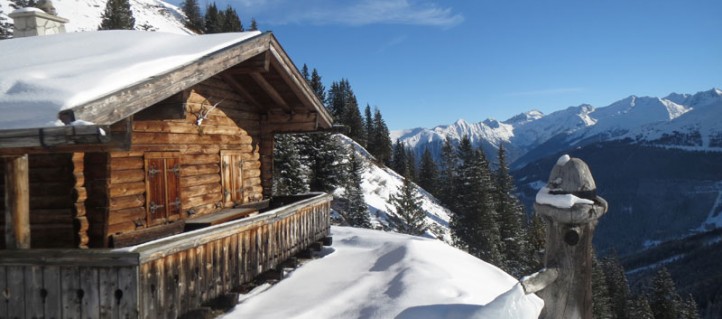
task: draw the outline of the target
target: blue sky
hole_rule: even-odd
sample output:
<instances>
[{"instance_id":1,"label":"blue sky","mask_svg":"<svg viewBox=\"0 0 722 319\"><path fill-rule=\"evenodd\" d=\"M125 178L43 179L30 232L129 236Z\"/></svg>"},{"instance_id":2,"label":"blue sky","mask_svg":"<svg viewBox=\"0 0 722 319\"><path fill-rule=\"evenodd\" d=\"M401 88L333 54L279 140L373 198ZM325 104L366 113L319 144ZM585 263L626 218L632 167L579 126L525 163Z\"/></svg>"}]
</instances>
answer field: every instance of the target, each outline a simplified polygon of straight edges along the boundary
<instances>
[{"instance_id":1,"label":"blue sky","mask_svg":"<svg viewBox=\"0 0 722 319\"><path fill-rule=\"evenodd\" d=\"M273 32L299 68L305 63L319 71L327 87L342 78L348 78L361 106L369 104L380 108L391 130L449 124L462 117L470 122L491 118L502 120L534 108L546 113L585 103L603 107L630 95L663 97L672 92L691 93L722 86L722 0L594 0L504 1L478 0L456 1L402 0L216 0L216 4L223 9L229 3L236 8L245 25L254 17L262 30ZM202 6L212 1L198 0Z\"/></svg>"}]
</instances>

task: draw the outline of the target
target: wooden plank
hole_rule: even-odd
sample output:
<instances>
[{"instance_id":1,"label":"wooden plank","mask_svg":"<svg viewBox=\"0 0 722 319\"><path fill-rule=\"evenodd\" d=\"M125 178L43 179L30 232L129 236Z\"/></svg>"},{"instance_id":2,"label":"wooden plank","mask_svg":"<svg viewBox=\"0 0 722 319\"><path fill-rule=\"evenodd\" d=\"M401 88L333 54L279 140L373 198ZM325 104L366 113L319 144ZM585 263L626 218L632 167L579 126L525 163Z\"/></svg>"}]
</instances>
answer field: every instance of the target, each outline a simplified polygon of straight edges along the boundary
<instances>
[{"instance_id":1,"label":"wooden plank","mask_svg":"<svg viewBox=\"0 0 722 319\"><path fill-rule=\"evenodd\" d=\"M238 209L228 209L220 211L216 213L186 220L186 230L193 230L223 223L233 220L242 218L253 215L258 213L257 209L251 208L242 208Z\"/></svg>"},{"instance_id":2,"label":"wooden plank","mask_svg":"<svg viewBox=\"0 0 722 319\"><path fill-rule=\"evenodd\" d=\"M45 266L42 268L43 276L43 285L46 294L43 305L44 317L49 318L57 318L61 317L62 311L62 295L63 293L61 283L60 267L56 266Z\"/></svg>"},{"instance_id":3,"label":"wooden plank","mask_svg":"<svg viewBox=\"0 0 722 319\"><path fill-rule=\"evenodd\" d=\"M217 174L220 172L220 165L216 164L209 164L205 165L185 165L181 172L181 176L183 177L200 175Z\"/></svg>"},{"instance_id":4,"label":"wooden plank","mask_svg":"<svg viewBox=\"0 0 722 319\"><path fill-rule=\"evenodd\" d=\"M179 262L178 253L170 255L158 260L164 263L164 270L163 309L165 309L164 316L172 319L177 318L180 314L180 300L178 299L179 287L180 284L178 272Z\"/></svg>"},{"instance_id":5,"label":"wooden plank","mask_svg":"<svg viewBox=\"0 0 722 319\"><path fill-rule=\"evenodd\" d=\"M222 269L222 274L221 287L222 289L221 294L229 292L232 286L233 282L231 274L232 273L231 269L233 264L231 258L231 254L230 247L231 243L230 238L232 236L228 236L218 241L222 251L221 255Z\"/></svg>"},{"instance_id":6,"label":"wooden plank","mask_svg":"<svg viewBox=\"0 0 722 319\"><path fill-rule=\"evenodd\" d=\"M150 319L155 318L154 314L156 305L154 301L157 296L155 291L156 287L152 267L154 263L150 262L148 263L144 263L140 266L139 273L139 283L141 318L146 318Z\"/></svg>"},{"instance_id":7,"label":"wooden plank","mask_svg":"<svg viewBox=\"0 0 722 319\"><path fill-rule=\"evenodd\" d=\"M176 270L177 278L176 276L177 287L175 299L176 307L178 314L182 314L190 310L190 306L186 303L188 299L188 292L190 281L190 277L188 271L188 256L191 251L182 251L177 254L177 265Z\"/></svg>"},{"instance_id":8,"label":"wooden plank","mask_svg":"<svg viewBox=\"0 0 722 319\"><path fill-rule=\"evenodd\" d=\"M155 288L150 288L155 291L154 302L156 308L152 313L155 318L165 318L164 314L167 312L168 308L166 292L166 285L167 285L165 272L166 272L164 260L163 258L153 261L151 277L155 283Z\"/></svg>"},{"instance_id":9,"label":"wooden plank","mask_svg":"<svg viewBox=\"0 0 722 319\"><path fill-rule=\"evenodd\" d=\"M140 194L126 196L111 198L110 203L110 208L114 210L119 210L138 207L144 207L146 199L144 195Z\"/></svg>"},{"instance_id":10,"label":"wooden plank","mask_svg":"<svg viewBox=\"0 0 722 319\"><path fill-rule=\"evenodd\" d=\"M7 309L8 313L8 318L25 318L25 304L23 300L25 298L26 290L23 267L17 266L6 267L7 285L6 295L8 307Z\"/></svg>"},{"instance_id":11,"label":"wooden plank","mask_svg":"<svg viewBox=\"0 0 722 319\"><path fill-rule=\"evenodd\" d=\"M127 170L140 169L142 170L144 166L143 157L139 155L140 156L124 157L111 157L110 166L115 170ZM137 154L132 154L135 155Z\"/></svg>"},{"instance_id":12,"label":"wooden plank","mask_svg":"<svg viewBox=\"0 0 722 319\"><path fill-rule=\"evenodd\" d=\"M77 144L101 144L110 142L112 137L108 134L101 134L101 130L106 132L110 131L108 126L87 125L89 126L68 126L28 129L0 130L0 149L7 148L24 148L41 147L43 148Z\"/></svg>"},{"instance_id":13,"label":"wooden plank","mask_svg":"<svg viewBox=\"0 0 722 319\"><path fill-rule=\"evenodd\" d=\"M0 291L2 292L7 291L8 287L8 283L6 273L6 267L0 265ZM8 318L8 308L7 310L8 305L7 298L5 294L0 294L0 317L4 318Z\"/></svg>"},{"instance_id":14,"label":"wooden plank","mask_svg":"<svg viewBox=\"0 0 722 319\"><path fill-rule=\"evenodd\" d=\"M150 241L156 239L166 237L183 232L185 221L181 220L169 224L161 225L126 233L116 234L110 236L110 246L117 248L131 246Z\"/></svg>"},{"instance_id":15,"label":"wooden plank","mask_svg":"<svg viewBox=\"0 0 722 319\"><path fill-rule=\"evenodd\" d=\"M25 292L25 296L23 297L25 312L25 316L28 318L41 318L45 316L43 306L44 302L43 293L44 289L43 282L43 271L41 267L37 266L24 266Z\"/></svg>"},{"instance_id":16,"label":"wooden plank","mask_svg":"<svg viewBox=\"0 0 722 319\"><path fill-rule=\"evenodd\" d=\"M139 256L138 252L130 252L116 251L101 249L86 250L72 249L33 249L25 251L0 250L0 265L12 266L17 265L58 266L81 267L85 266L90 267L137 265Z\"/></svg>"},{"instance_id":17,"label":"wooden plank","mask_svg":"<svg viewBox=\"0 0 722 319\"><path fill-rule=\"evenodd\" d=\"M82 296L80 288L80 279L79 268L75 267L60 267L61 292L62 316L64 318L81 318L82 316L81 300Z\"/></svg>"},{"instance_id":18,"label":"wooden plank","mask_svg":"<svg viewBox=\"0 0 722 319\"><path fill-rule=\"evenodd\" d=\"M29 174L28 156L24 155L22 156L5 158L4 163L5 207L5 247L9 249L28 249L31 247L30 222Z\"/></svg>"},{"instance_id":19,"label":"wooden plank","mask_svg":"<svg viewBox=\"0 0 722 319\"><path fill-rule=\"evenodd\" d=\"M224 285L223 280L225 280L223 275L224 271L223 267L224 267L223 255L222 238L213 242L214 252L213 256L214 260L213 275L214 280L213 291L214 291L213 298L220 296L223 292L223 287Z\"/></svg>"},{"instance_id":20,"label":"wooden plank","mask_svg":"<svg viewBox=\"0 0 722 319\"><path fill-rule=\"evenodd\" d=\"M117 318L136 318L140 317L141 311L141 303L138 289L139 285L139 271L137 267L122 267L117 270L118 277L118 291L115 295L117 304Z\"/></svg>"},{"instance_id":21,"label":"wooden plank","mask_svg":"<svg viewBox=\"0 0 722 319\"><path fill-rule=\"evenodd\" d=\"M104 268L97 268L99 285L98 287L99 299L99 318L103 319L120 318L118 314L118 300L116 298L116 291L119 291L117 268L103 267Z\"/></svg>"},{"instance_id":22,"label":"wooden plank","mask_svg":"<svg viewBox=\"0 0 722 319\"><path fill-rule=\"evenodd\" d=\"M110 184L117 184L137 182L141 182L145 180L145 173L143 169L136 169L132 170L111 170L110 179Z\"/></svg>"},{"instance_id":23,"label":"wooden plank","mask_svg":"<svg viewBox=\"0 0 722 319\"><path fill-rule=\"evenodd\" d=\"M186 269L186 279L188 283L187 286L186 296L184 300L188 308L200 303L199 291L200 271L198 258L199 254L198 252L199 248L190 248L188 251L185 269Z\"/></svg>"},{"instance_id":24,"label":"wooden plank","mask_svg":"<svg viewBox=\"0 0 722 319\"><path fill-rule=\"evenodd\" d=\"M82 267L79 269L80 283L80 292L82 292L81 304L82 316L88 318L100 318L100 302L99 279L98 268L90 267Z\"/></svg>"},{"instance_id":25,"label":"wooden plank","mask_svg":"<svg viewBox=\"0 0 722 319\"><path fill-rule=\"evenodd\" d=\"M217 174L211 174L207 175L188 176L180 178L180 184L182 188L212 184L218 184L218 187L220 187L221 177Z\"/></svg>"}]
</instances>

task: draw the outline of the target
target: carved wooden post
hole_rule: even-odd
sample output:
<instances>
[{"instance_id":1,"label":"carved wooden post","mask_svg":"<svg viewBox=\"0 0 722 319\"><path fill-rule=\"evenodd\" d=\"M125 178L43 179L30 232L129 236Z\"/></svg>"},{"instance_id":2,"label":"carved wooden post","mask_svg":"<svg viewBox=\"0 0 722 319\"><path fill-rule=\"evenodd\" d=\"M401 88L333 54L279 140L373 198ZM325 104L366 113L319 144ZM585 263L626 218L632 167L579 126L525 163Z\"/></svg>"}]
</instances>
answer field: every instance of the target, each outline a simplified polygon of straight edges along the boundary
<instances>
[{"instance_id":1,"label":"carved wooden post","mask_svg":"<svg viewBox=\"0 0 722 319\"><path fill-rule=\"evenodd\" d=\"M5 235L6 247L9 249L29 249L31 245L29 211L29 181L28 158L27 154L22 156L6 157L4 166L5 172Z\"/></svg>"},{"instance_id":2,"label":"carved wooden post","mask_svg":"<svg viewBox=\"0 0 722 319\"><path fill-rule=\"evenodd\" d=\"M545 219L546 223L545 269L531 276L521 279L527 293L539 291L538 295L544 300L545 306L540 317L552 319L571 318L592 319L592 238L597 221L608 209L607 201L596 195L596 186L588 166L582 160L564 155L557 162L550 175L547 185L538 192L534 206L537 213Z\"/></svg>"}]
</instances>

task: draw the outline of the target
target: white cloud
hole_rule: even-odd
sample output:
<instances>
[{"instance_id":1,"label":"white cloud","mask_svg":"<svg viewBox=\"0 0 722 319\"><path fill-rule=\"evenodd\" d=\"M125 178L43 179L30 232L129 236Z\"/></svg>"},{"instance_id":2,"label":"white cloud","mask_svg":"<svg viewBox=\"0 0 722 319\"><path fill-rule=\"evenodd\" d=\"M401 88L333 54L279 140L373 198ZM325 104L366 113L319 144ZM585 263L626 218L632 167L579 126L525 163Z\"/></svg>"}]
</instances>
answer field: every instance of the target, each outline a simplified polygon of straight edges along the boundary
<instances>
[{"instance_id":1,"label":"white cloud","mask_svg":"<svg viewBox=\"0 0 722 319\"><path fill-rule=\"evenodd\" d=\"M348 0L344 1L334 0L230 0L245 11L258 16L262 12L268 22L275 24L286 24L343 25L359 26L374 24L395 24L452 27L463 22L465 18L459 13L454 12L451 7L443 7L429 0Z\"/></svg>"}]
</instances>

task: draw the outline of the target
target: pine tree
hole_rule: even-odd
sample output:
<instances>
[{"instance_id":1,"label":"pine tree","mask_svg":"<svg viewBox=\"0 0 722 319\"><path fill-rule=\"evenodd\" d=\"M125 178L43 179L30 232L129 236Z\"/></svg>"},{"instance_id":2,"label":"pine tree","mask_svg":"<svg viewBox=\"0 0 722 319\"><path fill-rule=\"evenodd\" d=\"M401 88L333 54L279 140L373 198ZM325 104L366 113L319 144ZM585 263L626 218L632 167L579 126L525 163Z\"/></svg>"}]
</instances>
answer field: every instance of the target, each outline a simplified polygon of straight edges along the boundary
<instances>
[{"instance_id":1,"label":"pine tree","mask_svg":"<svg viewBox=\"0 0 722 319\"><path fill-rule=\"evenodd\" d=\"M394 144L392 158L390 168L392 169L400 175L403 175L408 170L408 166L409 160L408 162L407 154L408 154L404 145L401 141L397 139L396 143Z\"/></svg>"},{"instance_id":2,"label":"pine tree","mask_svg":"<svg viewBox=\"0 0 722 319\"><path fill-rule=\"evenodd\" d=\"M10 0L9 6L14 9L18 9L30 7L35 7L36 5L36 1L34 0Z\"/></svg>"},{"instance_id":3,"label":"pine tree","mask_svg":"<svg viewBox=\"0 0 722 319\"><path fill-rule=\"evenodd\" d=\"M364 112L364 121L366 137L365 140L367 144L363 146L370 152L372 151L368 150L371 148L372 140L375 129L374 122L370 106L367 102Z\"/></svg>"},{"instance_id":4,"label":"pine tree","mask_svg":"<svg viewBox=\"0 0 722 319\"><path fill-rule=\"evenodd\" d=\"M223 18L224 18L222 12L219 11L215 3L215 1L207 6L206 10L204 26L205 26L205 34L219 33L223 31L223 27L224 23Z\"/></svg>"},{"instance_id":5,"label":"pine tree","mask_svg":"<svg viewBox=\"0 0 722 319\"><path fill-rule=\"evenodd\" d=\"M652 290L650 296L650 305L655 319L678 319L680 313L681 299L678 293L674 282L666 268L662 267L656 274L652 282Z\"/></svg>"},{"instance_id":6,"label":"pine tree","mask_svg":"<svg viewBox=\"0 0 722 319\"><path fill-rule=\"evenodd\" d=\"M287 195L300 194L308 192L308 168L303 165L298 146L296 142L296 137L286 134L280 134L275 136L274 151L274 163L273 186L273 191L274 195Z\"/></svg>"},{"instance_id":7,"label":"pine tree","mask_svg":"<svg viewBox=\"0 0 722 319\"><path fill-rule=\"evenodd\" d=\"M437 193L438 174L438 169L437 165L432 156L428 148L425 148L422 154L419 171L418 185L425 190L433 194Z\"/></svg>"},{"instance_id":8,"label":"pine tree","mask_svg":"<svg viewBox=\"0 0 722 319\"><path fill-rule=\"evenodd\" d=\"M368 142L370 150L368 151L380 162L390 167L392 156L392 142L390 137L389 130L385 122L379 109L375 107L373 119L373 130L370 134L370 139Z\"/></svg>"},{"instance_id":9,"label":"pine tree","mask_svg":"<svg viewBox=\"0 0 722 319\"><path fill-rule=\"evenodd\" d=\"M12 25L12 24L6 21L7 19L3 17L3 11L1 7L0 8L0 40L8 39L12 37L12 31L11 33Z\"/></svg>"},{"instance_id":10,"label":"pine tree","mask_svg":"<svg viewBox=\"0 0 722 319\"><path fill-rule=\"evenodd\" d=\"M506 161L506 154L503 145L500 145L498 155L499 167L495 175L496 185L495 199L496 203L495 208L499 216L499 226L502 243L502 249L506 263L506 271L515 276L520 276L529 272L527 256L528 256L528 248L527 239L524 232L524 215L521 204L514 195L514 184L509 172Z\"/></svg>"},{"instance_id":11,"label":"pine tree","mask_svg":"<svg viewBox=\"0 0 722 319\"><path fill-rule=\"evenodd\" d=\"M349 177L347 185L345 186L346 192L345 196L348 201L347 210L347 220L350 225L356 227L371 228L371 224L368 211L368 207L365 201L361 185L363 177L362 176L364 168L363 163L355 154L351 149L350 153L349 164L350 171L348 175Z\"/></svg>"},{"instance_id":12,"label":"pine tree","mask_svg":"<svg viewBox=\"0 0 722 319\"><path fill-rule=\"evenodd\" d=\"M252 16L250 25L249 30L250 31L255 31L259 30L256 20Z\"/></svg>"},{"instance_id":13,"label":"pine tree","mask_svg":"<svg viewBox=\"0 0 722 319\"><path fill-rule=\"evenodd\" d=\"M398 226L398 232L413 235L422 235L428 227L425 221L426 214L421 205L421 197L418 193L415 186L410 179L407 171L402 185L398 189L397 194L391 195L390 202L394 206L396 213L399 217L401 222Z\"/></svg>"},{"instance_id":14,"label":"pine tree","mask_svg":"<svg viewBox=\"0 0 722 319\"><path fill-rule=\"evenodd\" d=\"M608 282L602 264L597 259L595 254L592 255L592 295L593 317L596 319L610 319L615 318L612 308L610 294L607 282Z\"/></svg>"},{"instance_id":15,"label":"pine tree","mask_svg":"<svg viewBox=\"0 0 722 319\"><path fill-rule=\"evenodd\" d=\"M204 19L199 6L197 0L185 0L181 5L183 11L187 18L186 27L187 27L197 32L203 32L204 28Z\"/></svg>"},{"instance_id":16,"label":"pine tree","mask_svg":"<svg viewBox=\"0 0 722 319\"><path fill-rule=\"evenodd\" d=\"M642 295L639 295L629 300L628 305L628 318L639 319L653 319L655 318L647 298Z\"/></svg>"},{"instance_id":17,"label":"pine tree","mask_svg":"<svg viewBox=\"0 0 722 319\"><path fill-rule=\"evenodd\" d=\"M439 190L437 196L445 205L455 211L454 193L456 189L456 179L455 172L457 159L456 154L449 138L447 138L442 146L441 155L441 160L439 174Z\"/></svg>"},{"instance_id":18,"label":"pine tree","mask_svg":"<svg viewBox=\"0 0 722 319\"><path fill-rule=\"evenodd\" d=\"M343 158L345 151L338 141L329 133L318 133L309 135L307 143L302 149L302 155L307 159L310 170L309 185L311 191L318 191L329 192L342 185L346 178L344 170Z\"/></svg>"},{"instance_id":19,"label":"pine tree","mask_svg":"<svg viewBox=\"0 0 722 319\"><path fill-rule=\"evenodd\" d=\"M682 299L681 301L679 317L681 319L699 319L700 317L697 305L692 295L688 293L687 297Z\"/></svg>"},{"instance_id":20,"label":"pine tree","mask_svg":"<svg viewBox=\"0 0 722 319\"><path fill-rule=\"evenodd\" d=\"M628 316L628 301L631 294L627 278L623 268L616 256L611 256L603 259L601 263L605 276L611 302L611 309L617 319L634 319Z\"/></svg>"},{"instance_id":21,"label":"pine tree","mask_svg":"<svg viewBox=\"0 0 722 319\"><path fill-rule=\"evenodd\" d=\"M310 85L313 91L320 101L324 102L326 99L326 93L325 86L323 85L321 76L320 76L315 68L314 68L311 75L310 81Z\"/></svg>"},{"instance_id":22,"label":"pine tree","mask_svg":"<svg viewBox=\"0 0 722 319\"><path fill-rule=\"evenodd\" d=\"M98 30L133 30L135 26L135 21L130 5L129 0L108 0L104 11L101 17L102 20Z\"/></svg>"},{"instance_id":23,"label":"pine tree","mask_svg":"<svg viewBox=\"0 0 722 319\"><path fill-rule=\"evenodd\" d=\"M544 266L543 261L546 239L546 228L542 217L536 214L533 215L527 225L526 230L529 256L527 260L527 265L528 269L533 270L540 269Z\"/></svg>"},{"instance_id":24,"label":"pine tree","mask_svg":"<svg viewBox=\"0 0 722 319\"><path fill-rule=\"evenodd\" d=\"M240 32L244 31L242 23L235 9L234 9L229 4L223 14L224 20L223 18L222 32Z\"/></svg>"},{"instance_id":25,"label":"pine tree","mask_svg":"<svg viewBox=\"0 0 722 319\"><path fill-rule=\"evenodd\" d=\"M466 250L471 254L488 262L504 268L504 260L500 250L500 235L497 222L498 218L493 198L494 189L488 162L482 151L473 148L468 136L464 136L461 140L457 152L458 163L455 173L459 187L455 192L453 209L455 213L452 217L450 225L457 246Z\"/></svg>"},{"instance_id":26,"label":"pine tree","mask_svg":"<svg viewBox=\"0 0 722 319\"><path fill-rule=\"evenodd\" d=\"M406 153L406 158L407 162L406 166L408 177L410 177L413 182L417 182L418 178L417 162L415 154L411 148L408 148L404 147L404 149Z\"/></svg>"}]
</instances>

